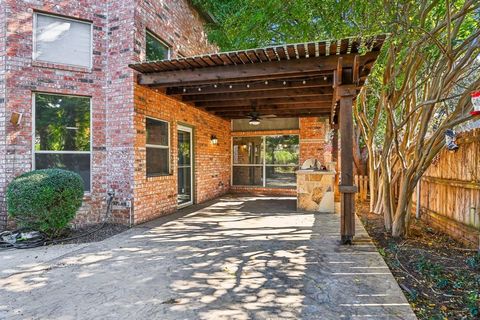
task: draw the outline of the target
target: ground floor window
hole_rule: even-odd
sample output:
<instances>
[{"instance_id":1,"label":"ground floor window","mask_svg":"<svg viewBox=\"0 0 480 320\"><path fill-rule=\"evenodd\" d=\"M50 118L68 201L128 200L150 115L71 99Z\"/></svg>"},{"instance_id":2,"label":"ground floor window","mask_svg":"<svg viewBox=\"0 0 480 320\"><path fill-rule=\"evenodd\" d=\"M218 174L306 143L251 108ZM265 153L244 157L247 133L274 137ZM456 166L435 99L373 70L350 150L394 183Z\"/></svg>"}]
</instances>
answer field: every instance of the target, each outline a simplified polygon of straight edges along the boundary
<instances>
[{"instance_id":1,"label":"ground floor window","mask_svg":"<svg viewBox=\"0 0 480 320\"><path fill-rule=\"evenodd\" d=\"M232 185L255 186L277 188L295 188L296 184L295 171L298 165L299 157L299 139L298 135L280 135L276 136L233 137L233 146Z\"/></svg>"},{"instance_id":2,"label":"ground floor window","mask_svg":"<svg viewBox=\"0 0 480 320\"><path fill-rule=\"evenodd\" d=\"M85 191L90 191L91 179L91 101L89 97L72 96L52 94L37 93L33 95L34 104L34 142L33 165L34 169L59 168L76 172L83 178Z\"/></svg>"},{"instance_id":3,"label":"ground floor window","mask_svg":"<svg viewBox=\"0 0 480 320\"><path fill-rule=\"evenodd\" d=\"M165 121L150 118L146 118L146 172L148 176L169 175L170 171L170 152L169 123Z\"/></svg>"}]
</instances>

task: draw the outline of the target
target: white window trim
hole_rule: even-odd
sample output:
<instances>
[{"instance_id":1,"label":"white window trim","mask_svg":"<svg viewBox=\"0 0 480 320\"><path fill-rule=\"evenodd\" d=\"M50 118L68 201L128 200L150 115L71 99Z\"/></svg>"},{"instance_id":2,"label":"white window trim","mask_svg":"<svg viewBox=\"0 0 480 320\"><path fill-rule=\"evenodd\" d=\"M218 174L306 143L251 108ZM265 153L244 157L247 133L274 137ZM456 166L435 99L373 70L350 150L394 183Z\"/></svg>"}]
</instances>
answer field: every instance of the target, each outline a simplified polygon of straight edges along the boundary
<instances>
[{"instance_id":1,"label":"white window trim","mask_svg":"<svg viewBox=\"0 0 480 320\"><path fill-rule=\"evenodd\" d=\"M294 165L288 164L267 164L265 155L266 155L266 137L285 135L294 136L299 136L299 144L300 142L300 134L271 134L267 135L259 135L237 136L232 136L231 141L231 149L233 152L234 144L234 138L262 137L263 151L263 162L260 164L234 164L233 154L231 157L231 178L230 185L234 187L245 187L256 188L260 187L267 188L266 181L266 167L292 167L300 165L298 164ZM262 178L262 185L233 185L233 171L234 167L263 167ZM274 187L268 187L271 188L276 188ZM277 187L279 189L283 189L278 187Z\"/></svg>"},{"instance_id":2,"label":"white window trim","mask_svg":"<svg viewBox=\"0 0 480 320\"><path fill-rule=\"evenodd\" d=\"M59 65L76 67L81 68L86 68L91 70L93 66L93 23L78 19L66 17L58 15L39 12L34 12L33 19L33 28L32 26L33 34L32 33L33 38L32 61L37 62L52 64ZM48 61L39 59L36 58L36 38L37 16L41 15L75 22L90 25L90 57L89 66L80 65L76 64L69 64L65 63Z\"/></svg>"},{"instance_id":3,"label":"white window trim","mask_svg":"<svg viewBox=\"0 0 480 320\"><path fill-rule=\"evenodd\" d=\"M145 37L145 61L147 61L146 52L146 39L147 35L149 35L151 36L162 44L168 49L167 52L167 56L164 60L170 59L171 57L172 50L172 46L160 38L151 31L149 29L145 29L146 32Z\"/></svg>"},{"instance_id":4,"label":"white window trim","mask_svg":"<svg viewBox=\"0 0 480 320\"><path fill-rule=\"evenodd\" d=\"M88 96L73 95L57 93L33 92L32 95L32 136L32 170L36 170L35 155L36 154L90 154L90 182L89 191L83 192L87 195L92 194L93 173L92 175L93 169L93 122L92 97ZM49 95L64 96L79 97L88 98L90 102L90 151L57 151L39 150L35 150L35 145L36 137L35 133L36 127L36 94L43 95Z\"/></svg>"},{"instance_id":5,"label":"white window trim","mask_svg":"<svg viewBox=\"0 0 480 320\"><path fill-rule=\"evenodd\" d=\"M147 177L151 177L162 176L170 175L172 174L171 169L171 141L170 122L165 120L152 117L145 117L145 140L146 142L147 123L146 119L150 119L156 121L162 122L167 124L167 132L168 136L167 141L168 145L153 144L149 144L145 143L146 150L148 148L164 149L168 149L168 159L167 166L168 164L167 172L169 173L162 173L148 174L146 171L146 164L145 167L145 173ZM145 161L146 163L146 159L145 157Z\"/></svg>"}]
</instances>

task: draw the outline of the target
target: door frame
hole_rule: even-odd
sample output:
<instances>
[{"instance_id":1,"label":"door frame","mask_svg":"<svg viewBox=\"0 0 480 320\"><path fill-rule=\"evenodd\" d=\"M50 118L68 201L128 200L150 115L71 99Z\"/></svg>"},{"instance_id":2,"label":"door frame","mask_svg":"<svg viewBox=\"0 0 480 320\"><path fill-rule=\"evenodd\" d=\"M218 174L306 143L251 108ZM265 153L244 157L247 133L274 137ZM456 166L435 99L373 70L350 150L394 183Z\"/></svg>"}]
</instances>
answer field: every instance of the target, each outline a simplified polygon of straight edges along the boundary
<instances>
[{"instance_id":1,"label":"door frame","mask_svg":"<svg viewBox=\"0 0 480 320\"><path fill-rule=\"evenodd\" d=\"M195 181L194 172L195 155L194 148L194 128L190 126L178 123L176 128L177 132L177 157L178 157L178 131L182 131L190 133L190 154L191 152L190 161L190 175L191 179L190 180L191 200L188 202L182 204L178 204L178 193L177 196L177 208L180 209L194 204L195 192L194 188L195 186L194 179ZM178 177L179 171L178 162L178 158L177 159L176 165L177 167L177 173L176 177L177 181L177 189L178 187Z\"/></svg>"}]
</instances>

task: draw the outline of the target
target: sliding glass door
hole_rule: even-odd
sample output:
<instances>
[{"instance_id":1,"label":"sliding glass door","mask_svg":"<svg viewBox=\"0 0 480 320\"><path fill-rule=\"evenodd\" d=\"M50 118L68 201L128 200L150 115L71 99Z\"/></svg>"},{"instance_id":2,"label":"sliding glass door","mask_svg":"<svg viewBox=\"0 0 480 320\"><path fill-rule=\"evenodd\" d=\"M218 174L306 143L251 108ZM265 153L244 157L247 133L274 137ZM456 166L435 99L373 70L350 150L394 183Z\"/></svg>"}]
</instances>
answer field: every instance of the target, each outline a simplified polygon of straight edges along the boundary
<instances>
[{"instance_id":1,"label":"sliding glass door","mask_svg":"<svg viewBox=\"0 0 480 320\"><path fill-rule=\"evenodd\" d=\"M279 136L267 136L233 137L232 174L232 185L241 186L257 186L273 188L296 188L296 182L295 171L298 165L299 159L299 139L298 135L283 135Z\"/></svg>"}]
</instances>

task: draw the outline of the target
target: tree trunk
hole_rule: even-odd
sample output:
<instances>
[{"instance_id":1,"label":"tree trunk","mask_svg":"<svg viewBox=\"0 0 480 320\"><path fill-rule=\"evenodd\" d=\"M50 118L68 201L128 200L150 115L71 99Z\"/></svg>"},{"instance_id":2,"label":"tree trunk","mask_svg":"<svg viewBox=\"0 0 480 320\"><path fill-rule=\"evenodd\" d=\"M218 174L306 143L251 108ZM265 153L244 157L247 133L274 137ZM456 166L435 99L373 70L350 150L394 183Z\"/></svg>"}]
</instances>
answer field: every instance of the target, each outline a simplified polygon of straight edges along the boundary
<instances>
[{"instance_id":1,"label":"tree trunk","mask_svg":"<svg viewBox=\"0 0 480 320\"><path fill-rule=\"evenodd\" d=\"M402 237L406 234L406 223L408 212L411 202L411 192L409 192L409 175L402 171L401 175L399 192L398 199L397 207L396 207L394 219L392 227L392 236L397 238Z\"/></svg>"},{"instance_id":2,"label":"tree trunk","mask_svg":"<svg viewBox=\"0 0 480 320\"><path fill-rule=\"evenodd\" d=\"M377 189L378 190L378 194L376 197L376 203L374 207L373 213L377 214L379 215L383 213L383 200L384 202L383 195L383 184L382 180L378 179L379 181L379 185Z\"/></svg>"},{"instance_id":3,"label":"tree trunk","mask_svg":"<svg viewBox=\"0 0 480 320\"><path fill-rule=\"evenodd\" d=\"M369 204L370 208L370 212L375 212L375 206L378 198L377 194L381 193L380 188L377 188L378 184L377 185L378 178L377 173L375 170L375 162L374 151L372 147L371 143L367 142L368 160L368 172L369 180L370 202Z\"/></svg>"},{"instance_id":4,"label":"tree trunk","mask_svg":"<svg viewBox=\"0 0 480 320\"><path fill-rule=\"evenodd\" d=\"M388 171L385 163L382 163L382 182L383 190L382 194L383 202L384 223L386 231L391 231L392 227L392 200L390 179Z\"/></svg>"}]
</instances>

